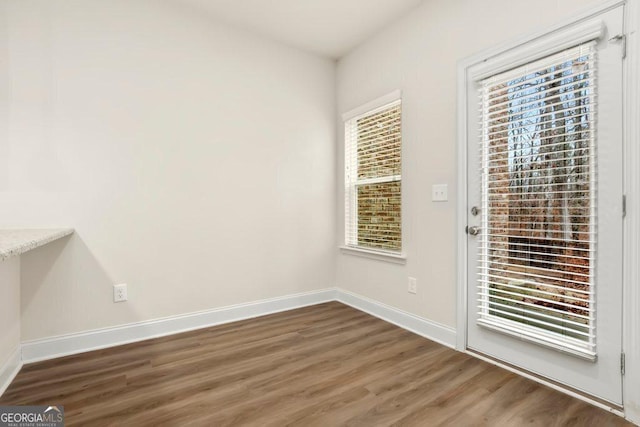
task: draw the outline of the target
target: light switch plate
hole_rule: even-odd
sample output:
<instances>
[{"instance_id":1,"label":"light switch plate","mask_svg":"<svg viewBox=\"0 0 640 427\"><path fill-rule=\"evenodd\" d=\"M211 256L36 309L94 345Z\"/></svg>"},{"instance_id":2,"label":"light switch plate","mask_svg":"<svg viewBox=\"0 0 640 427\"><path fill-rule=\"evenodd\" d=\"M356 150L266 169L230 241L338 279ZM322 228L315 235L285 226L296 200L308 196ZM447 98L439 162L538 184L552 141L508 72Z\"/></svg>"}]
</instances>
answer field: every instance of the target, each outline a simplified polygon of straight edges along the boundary
<instances>
[{"instance_id":1,"label":"light switch plate","mask_svg":"<svg viewBox=\"0 0 640 427\"><path fill-rule=\"evenodd\" d=\"M412 294L417 294L417 282L416 278L410 277L408 279L408 292Z\"/></svg>"},{"instance_id":2,"label":"light switch plate","mask_svg":"<svg viewBox=\"0 0 640 427\"><path fill-rule=\"evenodd\" d=\"M432 201L435 202L441 202L448 201L448 185L446 184L434 184L432 187Z\"/></svg>"}]
</instances>

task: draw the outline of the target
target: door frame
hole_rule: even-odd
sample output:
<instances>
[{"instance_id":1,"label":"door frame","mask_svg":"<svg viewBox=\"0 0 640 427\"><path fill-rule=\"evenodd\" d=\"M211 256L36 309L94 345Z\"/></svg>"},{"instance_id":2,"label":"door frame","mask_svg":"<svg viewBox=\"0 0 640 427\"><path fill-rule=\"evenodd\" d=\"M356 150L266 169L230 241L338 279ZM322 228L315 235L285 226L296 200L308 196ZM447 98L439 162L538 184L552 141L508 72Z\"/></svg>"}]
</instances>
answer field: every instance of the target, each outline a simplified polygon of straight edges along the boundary
<instances>
[{"instance_id":1,"label":"door frame","mask_svg":"<svg viewBox=\"0 0 640 427\"><path fill-rule=\"evenodd\" d=\"M640 113L640 29L640 0L607 0L593 8L551 27L502 44L464 59L458 63L457 88L457 247L457 276L456 349L483 359L558 390L626 417L630 421L640 424L640 390L635 390L632 384L640 384L640 331L636 325L640 325L640 267L637 261L640 257L640 191L640 122L629 118L639 117ZM585 21L621 5L625 5L624 30L626 37L626 57L623 63L623 113L624 191L626 198L626 215L623 222L624 235L623 260L623 331L622 344L626 359L625 373L622 378L624 412L536 376L531 375L505 364L478 355L467 350L467 236L465 230L467 222L467 85L469 68L490 58Z\"/></svg>"}]
</instances>

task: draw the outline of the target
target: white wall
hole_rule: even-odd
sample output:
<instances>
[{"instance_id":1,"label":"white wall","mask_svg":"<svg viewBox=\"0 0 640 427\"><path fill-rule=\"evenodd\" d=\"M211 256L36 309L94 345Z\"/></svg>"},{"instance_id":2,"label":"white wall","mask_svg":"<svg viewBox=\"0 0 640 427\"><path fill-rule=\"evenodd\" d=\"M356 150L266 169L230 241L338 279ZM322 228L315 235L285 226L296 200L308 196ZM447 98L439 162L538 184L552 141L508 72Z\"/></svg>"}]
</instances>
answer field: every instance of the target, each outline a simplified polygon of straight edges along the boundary
<instances>
[{"instance_id":1,"label":"white wall","mask_svg":"<svg viewBox=\"0 0 640 427\"><path fill-rule=\"evenodd\" d=\"M9 64L8 41L8 30L7 12L6 8L7 4L7 0L0 0L0 149L4 149L8 136L9 95ZM3 188L1 184L6 182L8 178L8 155L4 155L0 150L0 192Z\"/></svg>"},{"instance_id":2,"label":"white wall","mask_svg":"<svg viewBox=\"0 0 640 427\"><path fill-rule=\"evenodd\" d=\"M0 390L3 386L2 381L3 373L2 368L19 347L20 343L20 258L16 257L0 262ZM8 156L4 155L4 144L7 140L9 107L8 42L6 4L0 1L0 182L6 181Z\"/></svg>"},{"instance_id":3,"label":"white wall","mask_svg":"<svg viewBox=\"0 0 640 427\"><path fill-rule=\"evenodd\" d=\"M3 367L14 353L19 350L21 334L20 315L20 257L14 257L0 262L0 288L1 290L0 307L0 380L5 372L1 371ZM0 381L0 391L4 384Z\"/></svg>"},{"instance_id":4,"label":"white wall","mask_svg":"<svg viewBox=\"0 0 640 427\"><path fill-rule=\"evenodd\" d=\"M337 262L337 283L340 287L453 328L456 322L456 157L456 85L458 61L475 53L533 31L541 30L574 14L579 10L592 6L598 1L560 0L514 1L509 0L430 0L414 11L339 61L337 71L338 115L396 89L403 90L403 196L404 248L409 258L405 266L341 254ZM431 185L442 183L449 185L449 203L431 203ZM339 222L336 239L343 242L342 184L338 183ZM418 292L415 296L407 292L408 276L417 278ZM343 138L340 134L338 148L338 168L343 169Z\"/></svg>"},{"instance_id":5,"label":"white wall","mask_svg":"<svg viewBox=\"0 0 640 427\"><path fill-rule=\"evenodd\" d=\"M22 339L27 340L169 316L335 286L335 134L334 63L224 26L179 3L160 0L11 0L6 3L11 101L8 138L0 140L0 165L8 165L7 175L0 175L0 227L67 226L76 228L75 235L22 256ZM129 302L112 304L112 283L129 283Z\"/></svg>"}]
</instances>

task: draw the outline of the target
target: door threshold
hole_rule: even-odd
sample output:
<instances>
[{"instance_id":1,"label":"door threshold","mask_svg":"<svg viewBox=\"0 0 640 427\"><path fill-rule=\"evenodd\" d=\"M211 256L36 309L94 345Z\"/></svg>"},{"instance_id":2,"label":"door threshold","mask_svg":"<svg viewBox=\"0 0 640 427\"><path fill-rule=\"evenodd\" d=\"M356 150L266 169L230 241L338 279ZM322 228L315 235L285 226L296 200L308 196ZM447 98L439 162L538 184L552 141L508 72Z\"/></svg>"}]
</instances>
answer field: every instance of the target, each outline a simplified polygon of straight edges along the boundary
<instances>
[{"instance_id":1,"label":"door threshold","mask_svg":"<svg viewBox=\"0 0 640 427\"><path fill-rule=\"evenodd\" d=\"M524 369L479 352L472 349L466 348L465 353L491 364L499 367L514 373L576 398L624 418L624 407L588 394L584 392Z\"/></svg>"}]
</instances>

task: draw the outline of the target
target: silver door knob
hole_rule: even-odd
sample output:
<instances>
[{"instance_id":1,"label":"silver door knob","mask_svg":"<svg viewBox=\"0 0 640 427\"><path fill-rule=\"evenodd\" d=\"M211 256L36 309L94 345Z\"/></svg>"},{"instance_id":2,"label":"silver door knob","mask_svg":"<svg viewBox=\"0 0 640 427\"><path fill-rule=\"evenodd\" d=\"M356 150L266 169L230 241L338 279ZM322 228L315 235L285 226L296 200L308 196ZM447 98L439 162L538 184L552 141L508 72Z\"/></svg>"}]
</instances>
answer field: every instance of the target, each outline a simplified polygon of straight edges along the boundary
<instances>
[{"instance_id":1,"label":"silver door knob","mask_svg":"<svg viewBox=\"0 0 640 427\"><path fill-rule=\"evenodd\" d=\"M474 236L478 235L480 232L480 227L474 226L470 226L472 227L467 227L467 233Z\"/></svg>"}]
</instances>

